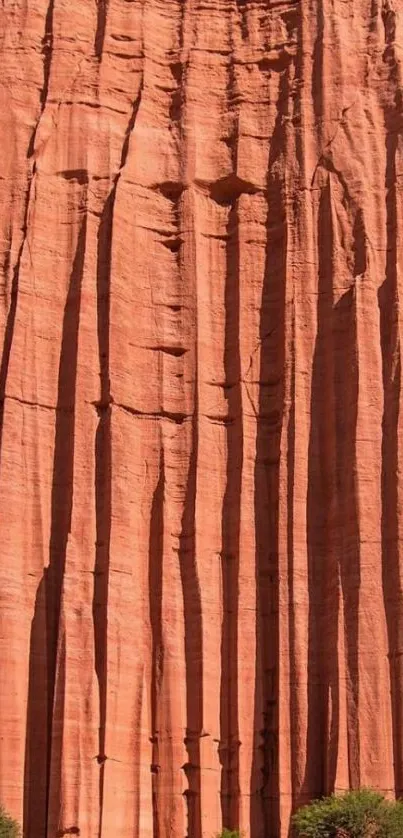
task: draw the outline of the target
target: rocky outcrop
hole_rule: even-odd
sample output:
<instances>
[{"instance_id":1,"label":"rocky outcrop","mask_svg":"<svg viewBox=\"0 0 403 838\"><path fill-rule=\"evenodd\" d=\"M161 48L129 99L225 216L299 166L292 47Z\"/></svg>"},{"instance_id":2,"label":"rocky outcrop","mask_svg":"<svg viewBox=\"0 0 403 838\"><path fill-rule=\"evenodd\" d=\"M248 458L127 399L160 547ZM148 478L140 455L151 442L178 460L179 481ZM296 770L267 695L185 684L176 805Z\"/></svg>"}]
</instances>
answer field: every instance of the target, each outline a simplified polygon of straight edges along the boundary
<instances>
[{"instance_id":1,"label":"rocky outcrop","mask_svg":"<svg viewBox=\"0 0 403 838\"><path fill-rule=\"evenodd\" d=\"M224 825L241 827L246 838L286 838L292 807L326 791L371 784L391 795L403 793L402 428L400 297L403 263L403 95L401 64L403 13L399 0L79 0L4 0L0 9L1 54L0 265L1 272L0 461L0 801L23 822L25 838L79 835L83 838L209 838Z\"/></svg>"}]
</instances>

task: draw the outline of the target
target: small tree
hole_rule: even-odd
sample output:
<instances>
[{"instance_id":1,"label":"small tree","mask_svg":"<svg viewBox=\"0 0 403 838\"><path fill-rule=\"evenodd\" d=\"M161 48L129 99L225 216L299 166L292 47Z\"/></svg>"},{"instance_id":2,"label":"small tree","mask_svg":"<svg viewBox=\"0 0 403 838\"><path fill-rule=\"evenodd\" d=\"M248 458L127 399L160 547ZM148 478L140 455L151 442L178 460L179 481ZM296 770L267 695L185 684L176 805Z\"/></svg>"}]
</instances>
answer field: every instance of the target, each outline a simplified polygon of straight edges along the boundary
<instances>
[{"instance_id":1,"label":"small tree","mask_svg":"<svg viewBox=\"0 0 403 838\"><path fill-rule=\"evenodd\" d=\"M340 795L332 795L321 800L317 800L301 808L293 818L293 822L297 836L301 838L403 838L403 803L386 801L382 795L369 789L363 789Z\"/></svg>"},{"instance_id":2,"label":"small tree","mask_svg":"<svg viewBox=\"0 0 403 838\"><path fill-rule=\"evenodd\" d=\"M18 823L9 816L0 805L0 838L20 838L21 834L20 829Z\"/></svg>"}]
</instances>

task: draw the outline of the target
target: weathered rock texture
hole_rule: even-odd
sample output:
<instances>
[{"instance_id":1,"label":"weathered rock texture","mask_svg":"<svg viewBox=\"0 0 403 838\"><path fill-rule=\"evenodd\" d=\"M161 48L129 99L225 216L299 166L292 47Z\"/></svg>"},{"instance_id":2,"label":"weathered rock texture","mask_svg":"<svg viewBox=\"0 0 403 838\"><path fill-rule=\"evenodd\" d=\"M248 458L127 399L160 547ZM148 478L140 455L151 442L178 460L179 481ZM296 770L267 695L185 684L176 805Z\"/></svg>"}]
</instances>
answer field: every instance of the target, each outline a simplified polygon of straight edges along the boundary
<instances>
[{"instance_id":1,"label":"weathered rock texture","mask_svg":"<svg viewBox=\"0 0 403 838\"><path fill-rule=\"evenodd\" d=\"M23 822L26 838L78 835L92 838L209 838L223 825L239 825L246 838L286 838L292 807L327 790L369 784L392 794L403 792L403 507L401 354L403 241L403 94L401 70L402 0L14 0L3 0L0 11L1 145L0 174L1 269L0 468L0 801Z\"/></svg>"}]
</instances>

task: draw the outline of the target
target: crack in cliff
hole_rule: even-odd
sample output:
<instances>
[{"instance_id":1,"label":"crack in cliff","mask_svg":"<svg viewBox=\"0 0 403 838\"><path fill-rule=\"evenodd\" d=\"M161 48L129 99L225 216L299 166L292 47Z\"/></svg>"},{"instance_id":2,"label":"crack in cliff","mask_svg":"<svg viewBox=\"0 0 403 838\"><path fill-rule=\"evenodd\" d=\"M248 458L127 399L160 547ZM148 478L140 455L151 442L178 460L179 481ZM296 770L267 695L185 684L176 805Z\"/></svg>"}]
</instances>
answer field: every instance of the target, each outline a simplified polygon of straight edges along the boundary
<instances>
[{"instance_id":1,"label":"crack in cliff","mask_svg":"<svg viewBox=\"0 0 403 838\"><path fill-rule=\"evenodd\" d=\"M62 782L60 773L52 770L52 764L60 765L60 757L56 747L62 748L62 739L53 736L55 726L60 720L57 715L56 697L60 694L59 700L63 702L63 687L59 679L64 676L59 667L60 647L64 642L64 634L61 629L62 603L67 545L70 532L73 501L74 469L74 448L76 408L76 385L78 354L78 345L81 299L81 291L87 232L87 216L85 215L79 230L64 312L59 368L53 470L50 544L48 569L44 573L46 606L48 678L47 739L47 796L46 807L47 817L46 836L49 830L52 817L50 791L52 779L52 805L58 800L57 784ZM73 408L66 412L65 407Z\"/></svg>"},{"instance_id":2,"label":"crack in cliff","mask_svg":"<svg viewBox=\"0 0 403 838\"><path fill-rule=\"evenodd\" d=\"M54 5L56 0L49 0L49 4L47 10L45 19L44 34L42 40L43 68L43 83L39 98L40 112L28 146L27 157L29 158L34 157L34 152L35 142L38 130L47 102L49 90L54 38L53 33Z\"/></svg>"},{"instance_id":3,"label":"crack in cliff","mask_svg":"<svg viewBox=\"0 0 403 838\"><path fill-rule=\"evenodd\" d=\"M353 261L352 272L354 278L364 275L367 267L367 244L368 238L366 232L364 213L357 200L351 195L347 181L341 170L336 167L331 159L323 155L319 159L312 180L311 186L312 188L317 172L321 167L327 171L329 176L334 173L343 191L343 203L347 211L353 214L352 234L353 238L353 245L352 249Z\"/></svg>"},{"instance_id":4,"label":"crack in cliff","mask_svg":"<svg viewBox=\"0 0 403 838\"><path fill-rule=\"evenodd\" d=\"M188 761L182 767L189 787L183 792L187 811L187 838L202 838L201 761L200 737L203 733L204 692L203 671L204 664L202 603L196 546L197 484L197 474L199 447L199 312L197 270L187 255L188 250L184 250L184 257L179 266L181 279L190 282L188 312L194 322L192 360L194 367L194 379L192 387L192 397L193 403L190 418L189 443L187 443L186 487L180 527L178 557L183 601L186 696L186 728L184 740ZM185 30L190 20L189 6L181 4L182 11L179 42L184 68L180 76L181 92L181 111L185 122L188 117L186 104L186 86L189 69L189 43L185 57ZM188 194L192 201L191 218L187 220L192 239L191 250L196 252L194 199ZM180 136L185 143L185 158L188 154L187 136ZM183 202L179 207L183 212Z\"/></svg>"},{"instance_id":5,"label":"crack in cliff","mask_svg":"<svg viewBox=\"0 0 403 838\"><path fill-rule=\"evenodd\" d=\"M101 759L99 778L99 815L98 838L102 837L103 799L104 794L105 758L107 700L107 671L108 649L107 622L111 525L111 408L109 352L110 306L110 284L113 211L115 192L115 185L105 203L98 232L97 279L97 328L100 383L100 399L97 405L98 421L95 444L95 495L96 517L96 545L93 596L93 613L95 669L98 682L99 698L99 755Z\"/></svg>"},{"instance_id":6,"label":"crack in cliff","mask_svg":"<svg viewBox=\"0 0 403 838\"><path fill-rule=\"evenodd\" d=\"M44 80L40 98L42 110L45 106L49 89L50 75L52 59L53 45L53 25L55 0L49 0L49 4L45 21L45 30L42 45L42 50L44 58L43 64L44 66Z\"/></svg>"},{"instance_id":7,"label":"crack in cliff","mask_svg":"<svg viewBox=\"0 0 403 838\"><path fill-rule=\"evenodd\" d=\"M192 415L179 412L173 412L162 410L154 412L147 412L119 403L115 403L116 407L132 415L144 418L159 419L166 419L178 424L182 424L184 421L192 419Z\"/></svg>"},{"instance_id":8,"label":"crack in cliff","mask_svg":"<svg viewBox=\"0 0 403 838\"><path fill-rule=\"evenodd\" d=\"M186 735L184 741L188 757L184 770L188 783L188 788L185 793L187 804L188 827L187 832L188 838L201 838L202 827L201 810L201 780L200 773L201 763L200 740L203 729L203 706L204 702L203 679L203 635L201 594L197 568L195 533L196 499L196 483L198 448L198 426L197 413L198 401L196 376L195 387L195 409L192 423L190 456L188 467L186 493L179 540L179 557L184 613L186 689Z\"/></svg>"},{"instance_id":9,"label":"crack in cliff","mask_svg":"<svg viewBox=\"0 0 403 838\"><path fill-rule=\"evenodd\" d=\"M223 394L227 404L227 416L209 414L209 420L226 428L226 483L222 502L220 562L221 566L222 610L220 661L220 738L217 742L218 757L221 765L220 792L222 825L233 830L239 827L240 805L238 673L239 640L238 636L241 494L243 459L243 410L241 384L240 330L241 320L240 212L239 208L241 196L245 194L255 195L262 191L252 183L238 176L239 130L239 111L242 99L238 86L234 55L235 40L234 21L231 14L228 24L228 31L231 59L228 64L226 91L228 112L233 114L232 128L226 141L231 153L232 174L213 182L209 188L210 198L220 205L229 207L225 235L214 237L225 241L226 265L224 299L225 318L224 333L224 373Z\"/></svg>"},{"instance_id":10,"label":"crack in cliff","mask_svg":"<svg viewBox=\"0 0 403 838\"><path fill-rule=\"evenodd\" d=\"M47 136L39 147L35 149L36 140L45 110L47 105L56 104L56 111L51 117L52 129L57 128L58 122L58 118L61 107L65 104L76 104L71 100L64 100L64 95L67 90L73 89L76 80L81 70L82 65L86 58L85 54L78 62L76 70L72 80L68 83L62 92L61 97L56 100L51 99L48 94L49 78L46 82L46 97L41 103L40 112L28 146L27 154L27 158L32 160L36 171L36 162L41 155L42 157L53 132L51 130ZM45 176L52 177L45 172L41 172L41 176ZM49 75L50 73L50 64L49 66Z\"/></svg>"},{"instance_id":11,"label":"crack in cliff","mask_svg":"<svg viewBox=\"0 0 403 838\"><path fill-rule=\"evenodd\" d=\"M226 251L225 306L226 317L225 326L224 365L226 381L237 381L236 385L225 390L229 416L235 417L227 425L226 439L227 453L226 484L222 505L222 539L221 562L223 619L222 624L220 698L220 739L218 750L221 766L221 799L222 821L225 826L236 829L239 824L239 735L238 704L238 631L241 492L243 457L243 416L240 380L241 359L240 350L241 281L240 266L239 216L235 204L229 212L227 226L228 241Z\"/></svg>"},{"instance_id":12,"label":"crack in cliff","mask_svg":"<svg viewBox=\"0 0 403 838\"><path fill-rule=\"evenodd\" d=\"M4 404L5 401L10 401L15 402L24 406L35 407L46 410L54 412L58 411L70 413L74 410L71 408L58 408L57 405L53 405L36 401L24 399L13 395L6 395L0 398L0 405Z\"/></svg>"},{"instance_id":13,"label":"crack in cliff","mask_svg":"<svg viewBox=\"0 0 403 838\"><path fill-rule=\"evenodd\" d=\"M107 632L110 571L110 551L112 504L111 494L112 490L112 403L110 369L110 306L114 213L118 184L128 156L130 139L133 131L141 102L144 79L143 72L123 139L119 169L113 179L111 189L107 197L102 214L98 232L97 277L97 327L100 379L100 398L97 406L99 419L96 433L95 456L96 550L93 596L93 617L95 652L95 666L99 692L99 755L101 759L99 778L99 815L98 838L102 838L105 773L105 753L107 714L108 636ZM98 0L98 24L95 48L101 57L104 40L108 0Z\"/></svg>"},{"instance_id":14,"label":"crack in cliff","mask_svg":"<svg viewBox=\"0 0 403 838\"><path fill-rule=\"evenodd\" d=\"M94 44L94 50L96 58L101 61L104 50L105 37L106 33L106 25L109 6L109 0L97 0L97 23Z\"/></svg>"},{"instance_id":15,"label":"crack in cliff","mask_svg":"<svg viewBox=\"0 0 403 838\"><path fill-rule=\"evenodd\" d=\"M345 116L350 110L350 109L356 105L357 101L356 99L349 105L344 107L341 112L341 115L337 121L337 125L333 135L326 144L317 161L311 180L311 189L313 188L317 173L319 168L322 166L326 168L333 167L331 170L338 175L342 186L347 198L350 200L347 186L343 178L342 173L335 169L332 159L328 155L332 148L332 146L338 135L340 127L346 123Z\"/></svg>"},{"instance_id":16,"label":"crack in cliff","mask_svg":"<svg viewBox=\"0 0 403 838\"><path fill-rule=\"evenodd\" d=\"M337 738L339 703L339 685L331 665L337 644L339 597L339 572L337 550L333 542L335 529L332 512L335 503L326 480L326 474L334 472L336 459L334 447L327 442L336 438L334 394L335 368L333 338L333 306L332 269L335 241L332 208L331 180L329 177L321 193L318 211L318 272L317 327L313 359L310 409L312 418L309 439L308 462L307 518L308 583L309 599L308 628L308 704L306 769L302 784L301 796L309 794L312 788L319 796L332 791L336 766L333 758L326 764L324 744L329 736ZM324 600L329 603L325 614L321 605ZM328 702L332 706L332 718L328 713ZM323 684L323 689L316 688L318 683ZM315 597L314 591L320 594Z\"/></svg>"},{"instance_id":17,"label":"crack in cliff","mask_svg":"<svg viewBox=\"0 0 403 838\"><path fill-rule=\"evenodd\" d=\"M286 73L280 83L276 120L270 146L267 179L267 207L265 263L260 310L260 345L259 402L257 421L254 486L255 536L255 576L257 609L256 624L256 666L254 708L254 726L255 736L251 777L251 799L250 820L252 832L263 826L264 834L278 836L280 828L279 759L279 510L280 451L282 422L284 407L285 322L288 240L286 175L280 176L277 169L280 154L285 145L285 127L283 113L289 99L289 87ZM280 419L273 426L264 419L275 410ZM275 389L264 386L273 379L279 382ZM277 332L278 338L275 344L271 339ZM281 220L281 230L277 229L279 216Z\"/></svg>"},{"instance_id":18,"label":"crack in cliff","mask_svg":"<svg viewBox=\"0 0 403 838\"><path fill-rule=\"evenodd\" d=\"M13 276L11 288L9 308L7 316L3 342L2 355L0 367L0 468L1 466L1 455L3 430L6 388L14 333L17 308L19 283L21 266L25 246L28 240L28 231L32 198L32 194L35 190L35 165L34 165L29 178L25 201L24 214L22 228L22 238L13 272Z\"/></svg>"},{"instance_id":19,"label":"crack in cliff","mask_svg":"<svg viewBox=\"0 0 403 838\"><path fill-rule=\"evenodd\" d=\"M164 545L163 541L164 523L164 501L165 479L164 453L160 438L160 457L158 481L153 496L150 519L148 578L150 620L152 641L151 680L151 720L152 762L151 770L152 776L152 806L153 838L160 838L160 820L161 816L159 795L160 785L158 774L159 752L159 734L160 688L163 677L164 665L164 655L162 613L163 579L163 565Z\"/></svg>"},{"instance_id":20,"label":"crack in cliff","mask_svg":"<svg viewBox=\"0 0 403 838\"><path fill-rule=\"evenodd\" d=\"M245 372L242 376L240 380L244 385L246 394L252 410L252 412L256 419L259 418L258 412L256 408L251 394L249 388L249 384L255 383L259 384L263 383L259 380L255 382L246 380L252 368L254 357L258 351L264 344L274 333L276 330L277 326L274 326L267 334L262 336L257 343L256 346L250 355L249 364ZM277 385L278 381L277 377L273 386Z\"/></svg>"},{"instance_id":21,"label":"crack in cliff","mask_svg":"<svg viewBox=\"0 0 403 838\"><path fill-rule=\"evenodd\" d=\"M401 656L400 645L403 602L399 550L399 482L395 464L399 462L399 436L402 370L401 355L399 301L399 247L398 243L400 215L399 206L399 194L396 187L396 158L398 150L398 133L388 131L390 123L396 120L397 113L386 113L386 170L385 174L386 234L387 241L385 279L378 292L378 301L380 313L380 336L384 398L382 425L382 492L381 541L383 597L388 637L388 655L390 676L395 792L403 787L403 759L401 744L403 736L402 717L403 704L400 687Z\"/></svg>"}]
</instances>

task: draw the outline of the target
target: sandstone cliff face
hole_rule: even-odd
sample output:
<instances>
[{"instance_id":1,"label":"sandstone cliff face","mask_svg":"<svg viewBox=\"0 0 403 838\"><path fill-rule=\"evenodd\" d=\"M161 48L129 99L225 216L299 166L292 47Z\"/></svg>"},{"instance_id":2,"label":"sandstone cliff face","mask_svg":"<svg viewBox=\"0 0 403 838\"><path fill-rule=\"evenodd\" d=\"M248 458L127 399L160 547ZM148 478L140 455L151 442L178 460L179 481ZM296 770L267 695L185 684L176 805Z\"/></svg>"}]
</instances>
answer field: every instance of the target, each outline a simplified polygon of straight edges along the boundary
<instances>
[{"instance_id":1,"label":"sandstone cliff face","mask_svg":"<svg viewBox=\"0 0 403 838\"><path fill-rule=\"evenodd\" d=\"M403 264L403 92L401 70L402 0L12 0L3 0L0 11L1 54L0 265L1 272L0 461L0 801L23 822L25 838L95 838L209 838L223 825L239 825L246 838L286 838L292 807L327 790L369 784L391 794L403 792L403 622L402 579L403 494L400 296Z\"/></svg>"}]
</instances>

